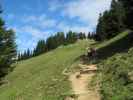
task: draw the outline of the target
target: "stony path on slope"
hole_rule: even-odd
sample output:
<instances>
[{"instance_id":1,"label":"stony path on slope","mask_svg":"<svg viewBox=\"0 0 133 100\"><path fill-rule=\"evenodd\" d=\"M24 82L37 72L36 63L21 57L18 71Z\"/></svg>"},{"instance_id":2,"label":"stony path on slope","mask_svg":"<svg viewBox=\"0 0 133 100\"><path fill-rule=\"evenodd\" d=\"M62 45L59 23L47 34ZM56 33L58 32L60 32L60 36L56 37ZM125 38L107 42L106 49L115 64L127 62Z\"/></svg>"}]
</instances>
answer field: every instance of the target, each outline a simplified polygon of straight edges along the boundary
<instances>
[{"instance_id":1,"label":"stony path on slope","mask_svg":"<svg viewBox=\"0 0 133 100\"><path fill-rule=\"evenodd\" d=\"M75 96L73 97L69 97L65 100L100 100L100 97L97 91L92 89L88 89L91 88L91 84L89 88L89 84L90 84L93 77L94 76L97 69L95 65L79 65L82 69L78 72L74 73L69 76L69 81L71 82L72 88L73 91Z\"/></svg>"}]
</instances>

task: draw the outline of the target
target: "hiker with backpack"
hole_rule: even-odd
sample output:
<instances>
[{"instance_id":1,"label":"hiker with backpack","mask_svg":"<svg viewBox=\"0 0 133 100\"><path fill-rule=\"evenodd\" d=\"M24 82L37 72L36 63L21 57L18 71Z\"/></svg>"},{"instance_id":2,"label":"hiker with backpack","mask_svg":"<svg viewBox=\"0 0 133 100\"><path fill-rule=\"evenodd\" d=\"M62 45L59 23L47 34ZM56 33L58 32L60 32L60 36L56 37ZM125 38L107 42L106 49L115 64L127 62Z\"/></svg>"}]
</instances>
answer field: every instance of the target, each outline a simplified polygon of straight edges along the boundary
<instances>
[{"instance_id":1,"label":"hiker with backpack","mask_svg":"<svg viewBox=\"0 0 133 100\"><path fill-rule=\"evenodd\" d=\"M96 49L91 47L92 48L88 48L87 54L88 52L87 56L88 54L88 58L92 59L90 60L95 60L97 56L97 54Z\"/></svg>"}]
</instances>

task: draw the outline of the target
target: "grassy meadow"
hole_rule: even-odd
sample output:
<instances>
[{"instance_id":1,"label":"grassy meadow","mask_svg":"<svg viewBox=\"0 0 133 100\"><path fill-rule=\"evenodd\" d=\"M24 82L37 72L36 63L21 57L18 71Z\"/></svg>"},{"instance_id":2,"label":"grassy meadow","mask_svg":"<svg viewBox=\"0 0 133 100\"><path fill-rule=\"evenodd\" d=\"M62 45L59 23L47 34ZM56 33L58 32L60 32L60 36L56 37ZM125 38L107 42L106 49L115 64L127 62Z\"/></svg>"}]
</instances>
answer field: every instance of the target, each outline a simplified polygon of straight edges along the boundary
<instances>
[{"instance_id":1,"label":"grassy meadow","mask_svg":"<svg viewBox=\"0 0 133 100\"><path fill-rule=\"evenodd\" d=\"M80 61L76 60L78 57L86 52L86 48L94 41L83 40L79 40L79 41L74 44L73 44L66 46L61 46L54 50L40 56L32 58L28 60L18 62L18 64L16 64L16 67L13 72L9 73L9 75L7 75L5 79L7 82L7 83L1 86L0 89L0 96L1 100L63 100L67 94L68 95L69 95L71 91L70 84L68 81L67 76L63 75L62 72L65 68L70 68L72 64L73 64Z\"/></svg>"}]
</instances>

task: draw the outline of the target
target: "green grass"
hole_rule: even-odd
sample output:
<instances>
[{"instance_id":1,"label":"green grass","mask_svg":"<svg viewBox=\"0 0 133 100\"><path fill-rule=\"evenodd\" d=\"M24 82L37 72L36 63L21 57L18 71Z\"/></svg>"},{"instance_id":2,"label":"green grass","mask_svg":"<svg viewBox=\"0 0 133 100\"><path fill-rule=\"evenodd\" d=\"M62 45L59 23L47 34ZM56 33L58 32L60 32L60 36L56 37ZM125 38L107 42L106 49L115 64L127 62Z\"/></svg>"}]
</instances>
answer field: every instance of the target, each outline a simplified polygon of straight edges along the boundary
<instances>
[{"instance_id":1,"label":"green grass","mask_svg":"<svg viewBox=\"0 0 133 100\"><path fill-rule=\"evenodd\" d=\"M133 100L133 48L132 48L127 52L129 53L123 53L115 54L115 55L111 57L106 60L105 60L98 64L98 65L100 69L100 73L98 75L99 79L101 79L100 83L101 85L100 84L101 88L100 86L101 91L100 91L102 95L102 100Z\"/></svg>"},{"instance_id":2,"label":"green grass","mask_svg":"<svg viewBox=\"0 0 133 100\"><path fill-rule=\"evenodd\" d=\"M99 60L98 64L99 72L96 77L96 79L95 81L99 82L100 86L100 90L102 98L102 100L133 100L133 46L132 33L128 32L130 31L126 31L122 33L121 33L115 37L109 40L93 45L96 48L99 55L98 56Z\"/></svg>"},{"instance_id":3,"label":"green grass","mask_svg":"<svg viewBox=\"0 0 133 100\"><path fill-rule=\"evenodd\" d=\"M72 64L73 64L79 61L75 61L78 57L86 52L86 47L93 41L81 40L83 41L79 41L76 43L71 45L65 46L61 46L58 48L52 51L37 57L27 60L19 62L13 72L6 76L5 80L8 80L8 84L5 84L0 87L0 100L62 100L64 99L66 95L70 94L71 91L69 82L68 81L67 76L62 75L62 71L66 68L70 68Z\"/></svg>"}]
</instances>

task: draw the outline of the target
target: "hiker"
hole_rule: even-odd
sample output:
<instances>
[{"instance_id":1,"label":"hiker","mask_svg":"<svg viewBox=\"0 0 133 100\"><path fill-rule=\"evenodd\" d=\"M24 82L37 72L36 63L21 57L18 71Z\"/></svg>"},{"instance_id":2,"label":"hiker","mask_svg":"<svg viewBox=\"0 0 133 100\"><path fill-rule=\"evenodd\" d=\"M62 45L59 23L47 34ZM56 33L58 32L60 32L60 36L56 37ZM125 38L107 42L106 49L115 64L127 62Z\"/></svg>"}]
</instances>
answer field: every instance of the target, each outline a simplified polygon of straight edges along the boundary
<instances>
[{"instance_id":1,"label":"hiker","mask_svg":"<svg viewBox=\"0 0 133 100\"><path fill-rule=\"evenodd\" d=\"M92 48L90 49L91 53L91 55L94 59L96 56L96 49Z\"/></svg>"},{"instance_id":2,"label":"hiker","mask_svg":"<svg viewBox=\"0 0 133 100\"><path fill-rule=\"evenodd\" d=\"M92 48L91 48L89 49L88 50L88 57L95 58L96 56L96 49Z\"/></svg>"}]
</instances>

